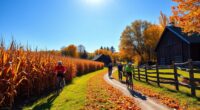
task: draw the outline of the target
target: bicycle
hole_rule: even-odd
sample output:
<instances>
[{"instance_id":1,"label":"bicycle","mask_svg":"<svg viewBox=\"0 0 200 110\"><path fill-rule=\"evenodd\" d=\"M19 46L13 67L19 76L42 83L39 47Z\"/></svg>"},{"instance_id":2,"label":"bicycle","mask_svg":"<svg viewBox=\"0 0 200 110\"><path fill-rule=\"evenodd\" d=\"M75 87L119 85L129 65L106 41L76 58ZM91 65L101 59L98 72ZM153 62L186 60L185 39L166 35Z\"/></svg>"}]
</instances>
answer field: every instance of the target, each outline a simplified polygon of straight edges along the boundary
<instances>
[{"instance_id":1,"label":"bicycle","mask_svg":"<svg viewBox=\"0 0 200 110\"><path fill-rule=\"evenodd\" d=\"M126 76L126 82L127 88L131 89L132 91L133 89L133 84L132 73L127 73Z\"/></svg>"},{"instance_id":2,"label":"bicycle","mask_svg":"<svg viewBox=\"0 0 200 110\"><path fill-rule=\"evenodd\" d=\"M118 73L119 81L122 81L123 75L123 71L119 71Z\"/></svg>"},{"instance_id":3,"label":"bicycle","mask_svg":"<svg viewBox=\"0 0 200 110\"><path fill-rule=\"evenodd\" d=\"M109 71L108 74L109 78L111 78L112 73L112 69L107 70Z\"/></svg>"},{"instance_id":4,"label":"bicycle","mask_svg":"<svg viewBox=\"0 0 200 110\"><path fill-rule=\"evenodd\" d=\"M57 77L57 82L56 93L59 94L63 89L65 85L65 82L63 77Z\"/></svg>"}]
</instances>

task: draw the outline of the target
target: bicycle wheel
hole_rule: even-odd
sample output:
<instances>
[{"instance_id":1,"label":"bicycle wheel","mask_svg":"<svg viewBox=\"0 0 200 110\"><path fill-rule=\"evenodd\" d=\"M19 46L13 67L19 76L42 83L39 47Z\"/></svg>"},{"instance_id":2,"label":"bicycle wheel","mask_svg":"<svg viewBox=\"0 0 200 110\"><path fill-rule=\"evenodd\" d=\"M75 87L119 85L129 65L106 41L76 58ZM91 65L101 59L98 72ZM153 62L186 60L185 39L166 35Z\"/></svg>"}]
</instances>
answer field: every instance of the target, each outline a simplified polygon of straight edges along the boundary
<instances>
[{"instance_id":1,"label":"bicycle wheel","mask_svg":"<svg viewBox=\"0 0 200 110\"><path fill-rule=\"evenodd\" d=\"M57 91L56 89L57 93L58 94L59 94L62 88L62 79L63 78L59 77L58 77L57 81L58 79L57 86Z\"/></svg>"},{"instance_id":2,"label":"bicycle wheel","mask_svg":"<svg viewBox=\"0 0 200 110\"><path fill-rule=\"evenodd\" d=\"M123 72L121 70L120 75L120 79L122 82L123 76Z\"/></svg>"},{"instance_id":3,"label":"bicycle wheel","mask_svg":"<svg viewBox=\"0 0 200 110\"><path fill-rule=\"evenodd\" d=\"M126 86L128 87L129 86L128 75L126 75Z\"/></svg>"},{"instance_id":4,"label":"bicycle wheel","mask_svg":"<svg viewBox=\"0 0 200 110\"><path fill-rule=\"evenodd\" d=\"M131 77L130 76L129 83L130 89L133 90L133 81Z\"/></svg>"},{"instance_id":5,"label":"bicycle wheel","mask_svg":"<svg viewBox=\"0 0 200 110\"><path fill-rule=\"evenodd\" d=\"M58 96L59 92L59 80L56 85L56 93Z\"/></svg>"},{"instance_id":6,"label":"bicycle wheel","mask_svg":"<svg viewBox=\"0 0 200 110\"><path fill-rule=\"evenodd\" d=\"M64 79L61 79L61 81L60 85L61 89L63 89L65 85L65 83Z\"/></svg>"}]
</instances>

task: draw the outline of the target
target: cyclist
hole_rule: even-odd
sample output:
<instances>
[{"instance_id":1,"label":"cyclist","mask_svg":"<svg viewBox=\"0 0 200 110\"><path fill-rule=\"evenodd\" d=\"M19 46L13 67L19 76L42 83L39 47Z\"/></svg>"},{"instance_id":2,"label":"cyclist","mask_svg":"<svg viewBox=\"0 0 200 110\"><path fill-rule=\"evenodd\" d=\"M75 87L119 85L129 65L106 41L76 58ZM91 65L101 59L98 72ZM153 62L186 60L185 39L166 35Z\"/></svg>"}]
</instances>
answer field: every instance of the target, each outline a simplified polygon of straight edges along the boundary
<instances>
[{"instance_id":1,"label":"cyclist","mask_svg":"<svg viewBox=\"0 0 200 110\"><path fill-rule=\"evenodd\" d=\"M108 73L109 78L111 78L113 67L112 63L111 62L108 66L108 72L109 74Z\"/></svg>"},{"instance_id":2,"label":"cyclist","mask_svg":"<svg viewBox=\"0 0 200 110\"><path fill-rule=\"evenodd\" d=\"M122 81L123 70L123 66L120 62L118 65L118 76L120 81Z\"/></svg>"},{"instance_id":3,"label":"cyclist","mask_svg":"<svg viewBox=\"0 0 200 110\"><path fill-rule=\"evenodd\" d=\"M66 71L65 67L62 65L62 61L58 61L58 63L56 67L55 66L55 71L57 78L57 86L56 84L57 88L58 89L62 89L64 86L65 85L64 74Z\"/></svg>"},{"instance_id":4,"label":"cyclist","mask_svg":"<svg viewBox=\"0 0 200 110\"><path fill-rule=\"evenodd\" d=\"M132 67L132 63L128 63L128 66L127 64L125 69L126 73L126 82L129 89L129 86L132 90L133 88L132 74L133 68Z\"/></svg>"}]
</instances>

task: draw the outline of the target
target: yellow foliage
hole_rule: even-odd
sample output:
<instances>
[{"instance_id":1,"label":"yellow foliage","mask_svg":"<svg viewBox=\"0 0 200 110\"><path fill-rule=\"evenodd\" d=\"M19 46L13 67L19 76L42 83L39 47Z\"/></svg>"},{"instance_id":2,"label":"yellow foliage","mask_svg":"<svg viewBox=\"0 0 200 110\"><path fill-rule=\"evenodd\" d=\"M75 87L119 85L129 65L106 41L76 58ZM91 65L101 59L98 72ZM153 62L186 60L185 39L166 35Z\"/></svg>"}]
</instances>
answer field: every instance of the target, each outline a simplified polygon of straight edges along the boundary
<instances>
[{"instance_id":1,"label":"yellow foliage","mask_svg":"<svg viewBox=\"0 0 200 110\"><path fill-rule=\"evenodd\" d=\"M144 32L144 34L145 40L144 40L146 45L149 47L151 47L155 49L155 47L157 43L160 38L161 35L163 31L163 28L158 25L151 25L151 26L147 28Z\"/></svg>"}]
</instances>

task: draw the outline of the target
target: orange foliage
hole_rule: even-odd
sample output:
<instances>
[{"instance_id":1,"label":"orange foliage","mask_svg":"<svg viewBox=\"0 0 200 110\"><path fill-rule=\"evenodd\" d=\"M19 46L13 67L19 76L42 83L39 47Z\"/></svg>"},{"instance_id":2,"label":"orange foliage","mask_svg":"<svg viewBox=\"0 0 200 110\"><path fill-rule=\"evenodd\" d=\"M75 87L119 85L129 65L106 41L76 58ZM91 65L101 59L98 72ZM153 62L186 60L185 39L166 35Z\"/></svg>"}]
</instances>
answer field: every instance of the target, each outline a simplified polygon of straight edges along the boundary
<instances>
[{"instance_id":1,"label":"orange foliage","mask_svg":"<svg viewBox=\"0 0 200 110\"><path fill-rule=\"evenodd\" d=\"M104 49L99 49L95 51L95 53L96 55L101 54L107 55L111 56L112 52L108 50Z\"/></svg>"},{"instance_id":2,"label":"orange foliage","mask_svg":"<svg viewBox=\"0 0 200 110\"><path fill-rule=\"evenodd\" d=\"M135 85L135 89L138 90L143 93L143 94L148 96L151 97L158 99L160 102L166 105L171 108L174 108L178 110L182 110L182 109L179 105L179 101L176 99L171 98L164 96L162 95L164 94L160 94L155 92L149 88L145 88L142 86Z\"/></svg>"},{"instance_id":3,"label":"orange foliage","mask_svg":"<svg viewBox=\"0 0 200 110\"><path fill-rule=\"evenodd\" d=\"M170 17L171 21L172 21L178 26L183 28L185 32L196 32L200 33L200 11L199 0L173 0L173 1L178 3L178 6L173 6L172 8L173 16Z\"/></svg>"},{"instance_id":4,"label":"orange foliage","mask_svg":"<svg viewBox=\"0 0 200 110\"><path fill-rule=\"evenodd\" d=\"M60 50L62 51L62 55L76 58L78 57L78 51L76 46L72 44L73 45L66 46L68 47L64 47Z\"/></svg>"},{"instance_id":5,"label":"orange foliage","mask_svg":"<svg viewBox=\"0 0 200 110\"><path fill-rule=\"evenodd\" d=\"M141 57L139 55L135 55L133 58L133 59L135 66L139 65L141 61Z\"/></svg>"},{"instance_id":6,"label":"orange foliage","mask_svg":"<svg viewBox=\"0 0 200 110\"><path fill-rule=\"evenodd\" d=\"M102 73L95 76L90 79L88 84L87 95L87 99L85 107L86 110L122 110L140 110L140 109L135 101L131 98L125 96L118 90L114 88L108 84L104 81L103 77L105 74L105 72L102 72Z\"/></svg>"},{"instance_id":7,"label":"orange foliage","mask_svg":"<svg viewBox=\"0 0 200 110\"><path fill-rule=\"evenodd\" d=\"M162 27L161 27L158 25L151 25L151 26L147 28L144 32L144 41L146 46L150 48L155 49L156 46L158 41L159 41L160 38L163 31Z\"/></svg>"}]
</instances>

